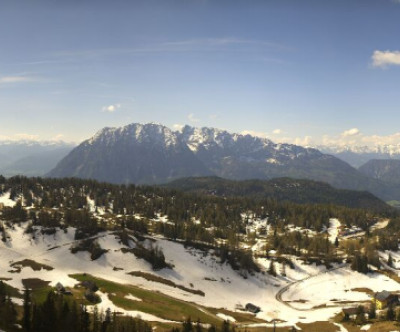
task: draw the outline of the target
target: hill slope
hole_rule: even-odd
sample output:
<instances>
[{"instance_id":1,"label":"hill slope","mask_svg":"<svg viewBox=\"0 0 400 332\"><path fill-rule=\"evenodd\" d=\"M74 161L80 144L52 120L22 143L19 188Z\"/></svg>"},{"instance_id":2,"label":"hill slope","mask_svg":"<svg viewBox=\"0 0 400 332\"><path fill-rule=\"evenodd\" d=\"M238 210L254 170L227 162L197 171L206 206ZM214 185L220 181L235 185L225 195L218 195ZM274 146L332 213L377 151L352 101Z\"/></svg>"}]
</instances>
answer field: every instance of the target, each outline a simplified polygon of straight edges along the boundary
<instances>
[{"instance_id":1,"label":"hill slope","mask_svg":"<svg viewBox=\"0 0 400 332\"><path fill-rule=\"evenodd\" d=\"M289 201L302 204L331 204L345 206L353 208L366 208L381 211L389 209L388 205L369 192L365 192L340 189L336 189L325 183L308 180L301 180L286 178L278 178L266 181L256 180L232 181L216 177L189 178L179 179L169 183L165 186L187 192L229 197L234 196L264 198L271 198L280 201Z\"/></svg>"},{"instance_id":2,"label":"hill slope","mask_svg":"<svg viewBox=\"0 0 400 332\"><path fill-rule=\"evenodd\" d=\"M390 160L379 160L375 159L369 161L365 164L360 167L359 170L362 173L372 178L378 179L382 181L387 183L391 183L400 184L400 160L388 159Z\"/></svg>"}]
</instances>

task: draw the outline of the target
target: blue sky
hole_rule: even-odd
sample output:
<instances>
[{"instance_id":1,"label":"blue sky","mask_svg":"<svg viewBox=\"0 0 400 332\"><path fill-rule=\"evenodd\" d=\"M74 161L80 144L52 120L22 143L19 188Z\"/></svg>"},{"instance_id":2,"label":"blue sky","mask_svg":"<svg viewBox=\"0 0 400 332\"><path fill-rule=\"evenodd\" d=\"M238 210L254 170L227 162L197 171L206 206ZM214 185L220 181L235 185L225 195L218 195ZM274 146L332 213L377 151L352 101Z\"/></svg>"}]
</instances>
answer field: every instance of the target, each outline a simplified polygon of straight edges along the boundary
<instances>
[{"instance_id":1,"label":"blue sky","mask_svg":"<svg viewBox=\"0 0 400 332\"><path fill-rule=\"evenodd\" d=\"M0 0L0 139L28 138L41 140L58 139L69 141L81 141L105 126L120 126L135 122L158 122L177 129L180 125L211 126L235 132L254 133L276 140L305 144L400 144L400 0L277 1L160 0L134 1L48 1Z\"/></svg>"}]
</instances>

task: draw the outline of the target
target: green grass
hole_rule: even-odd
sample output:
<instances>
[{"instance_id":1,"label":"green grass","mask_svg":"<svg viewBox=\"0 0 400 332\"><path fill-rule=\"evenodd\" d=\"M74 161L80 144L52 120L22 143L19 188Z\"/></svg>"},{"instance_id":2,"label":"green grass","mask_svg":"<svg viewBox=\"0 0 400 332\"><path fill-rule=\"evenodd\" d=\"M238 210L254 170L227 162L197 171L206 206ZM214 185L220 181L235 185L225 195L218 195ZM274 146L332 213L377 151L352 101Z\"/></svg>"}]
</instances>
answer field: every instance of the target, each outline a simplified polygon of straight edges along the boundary
<instances>
[{"instance_id":1,"label":"green grass","mask_svg":"<svg viewBox=\"0 0 400 332\"><path fill-rule=\"evenodd\" d=\"M45 281L41 279L35 278L29 278L27 279L22 279L23 286L27 289L31 289L31 292L32 298L36 303L40 303L44 302L46 298L49 291L53 289L53 288L49 286L50 281Z\"/></svg>"},{"instance_id":2,"label":"green grass","mask_svg":"<svg viewBox=\"0 0 400 332\"><path fill-rule=\"evenodd\" d=\"M126 310L135 310L154 315L167 320L178 321L182 321L189 317L195 322L198 318L201 322L219 325L223 321L205 308L195 304L179 300L158 292L142 289L132 285L119 284L89 275L81 274L74 274L69 277L71 277L79 281L90 280L95 282L102 292L107 293L111 301L117 306ZM133 301L124 297L131 294L143 301Z\"/></svg>"}]
</instances>

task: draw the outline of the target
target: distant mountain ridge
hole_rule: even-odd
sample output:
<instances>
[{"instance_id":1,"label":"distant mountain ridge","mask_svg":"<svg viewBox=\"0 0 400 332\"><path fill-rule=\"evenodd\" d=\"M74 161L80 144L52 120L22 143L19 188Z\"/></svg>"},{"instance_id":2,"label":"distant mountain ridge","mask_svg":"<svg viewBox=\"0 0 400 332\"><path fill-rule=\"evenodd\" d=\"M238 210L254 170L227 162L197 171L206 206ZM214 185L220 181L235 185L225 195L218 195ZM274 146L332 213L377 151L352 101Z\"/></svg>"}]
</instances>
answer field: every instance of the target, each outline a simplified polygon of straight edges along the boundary
<instances>
[{"instance_id":1,"label":"distant mountain ridge","mask_svg":"<svg viewBox=\"0 0 400 332\"><path fill-rule=\"evenodd\" d=\"M369 178L338 158L322 153L315 149L288 144L277 144L267 139L249 135L233 134L223 130L205 127L201 128L186 126L180 131L174 131L160 124L140 124L135 123L119 128L104 128L89 139L83 142L59 163L47 176L54 177L73 177L88 178L115 183L158 184L184 177L213 175L232 180L259 179L268 179L280 177L302 178L326 182L338 188L362 190L367 190L384 199L400 198L400 190L389 186L375 179Z\"/></svg>"},{"instance_id":2,"label":"distant mountain ridge","mask_svg":"<svg viewBox=\"0 0 400 332\"><path fill-rule=\"evenodd\" d=\"M41 176L47 173L56 166L58 162L68 154L75 146L75 144L61 141L36 141L22 140L20 141L0 141L0 174L7 176L21 175L32 176Z\"/></svg>"},{"instance_id":3,"label":"distant mountain ridge","mask_svg":"<svg viewBox=\"0 0 400 332\"><path fill-rule=\"evenodd\" d=\"M400 160L391 159L387 160L378 160L374 159L376 160L371 160L366 163L359 168L360 172L368 176L373 178L378 179L386 183L394 183L400 185Z\"/></svg>"},{"instance_id":4,"label":"distant mountain ridge","mask_svg":"<svg viewBox=\"0 0 400 332\"><path fill-rule=\"evenodd\" d=\"M317 149L324 153L330 154L348 163L353 167L358 168L370 160L377 159L389 159L400 160L400 145L378 145L373 147L363 146L316 146Z\"/></svg>"}]
</instances>

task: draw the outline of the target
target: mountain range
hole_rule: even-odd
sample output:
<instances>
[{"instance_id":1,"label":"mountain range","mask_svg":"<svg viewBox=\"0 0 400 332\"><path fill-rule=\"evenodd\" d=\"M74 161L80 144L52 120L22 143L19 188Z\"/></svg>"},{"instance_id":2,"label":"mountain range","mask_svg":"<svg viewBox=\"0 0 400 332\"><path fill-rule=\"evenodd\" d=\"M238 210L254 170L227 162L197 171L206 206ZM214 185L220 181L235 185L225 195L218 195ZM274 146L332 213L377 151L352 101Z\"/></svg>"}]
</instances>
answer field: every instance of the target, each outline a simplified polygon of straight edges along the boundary
<instances>
[{"instance_id":1,"label":"mountain range","mask_svg":"<svg viewBox=\"0 0 400 332\"><path fill-rule=\"evenodd\" d=\"M315 149L288 144L277 144L268 139L247 135L237 134L214 128L184 126L181 131L174 131L160 124L153 123L145 124L134 123L123 127L102 129L91 138L83 142L62 159L52 171L46 174L50 177L70 177L89 178L114 183L159 184L171 181L182 177L215 176L233 180L260 179L264 180L280 177L288 177L300 179L308 179L326 182L337 188L369 191L384 200L400 198L400 188L367 176L335 156L325 154Z\"/></svg>"},{"instance_id":2,"label":"mountain range","mask_svg":"<svg viewBox=\"0 0 400 332\"><path fill-rule=\"evenodd\" d=\"M57 163L73 149L75 145L71 143L67 143L60 141L39 142L33 141L0 141L0 174L7 176L12 176L22 174L28 176L41 176L45 174L55 167Z\"/></svg>"},{"instance_id":3,"label":"mountain range","mask_svg":"<svg viewBox=\"0 0 400 332\"><path fill-rule=\"evenodd\" d=\"M363 146L330 146L320 145L315 147L320 151L327 154L330 154L348 163L355 168L359 168L370 160L376 159L379 160L400 160L400 145L377 145L373 147Z\"/></svg>"}]
</instances>

